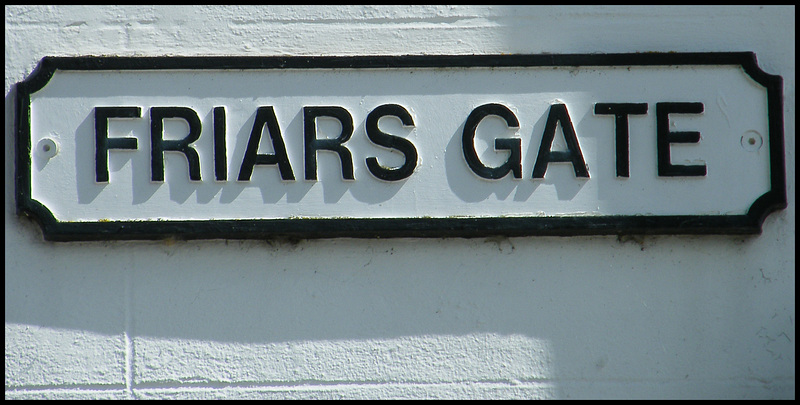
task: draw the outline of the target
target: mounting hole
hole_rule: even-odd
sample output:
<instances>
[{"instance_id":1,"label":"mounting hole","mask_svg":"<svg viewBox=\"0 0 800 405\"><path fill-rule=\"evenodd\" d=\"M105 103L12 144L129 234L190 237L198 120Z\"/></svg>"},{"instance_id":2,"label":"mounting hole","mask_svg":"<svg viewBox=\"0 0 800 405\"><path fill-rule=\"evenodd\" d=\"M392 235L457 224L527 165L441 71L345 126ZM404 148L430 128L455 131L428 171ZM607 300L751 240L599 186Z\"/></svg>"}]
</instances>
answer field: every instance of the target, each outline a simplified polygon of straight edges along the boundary
<instances>
[{"instance_id":1,"label":"mounting hole","mask_svg":"<svg viewBox=\"0 0 800 405\"><path fill-rule=\"evenodd\" d=\"M37 150L38 154L48 159L54 157L58 152L58 146L56 142L52 139L48 138L44 138L38 143Z\"/></svg>"},{"instance_id":2,"label":"mounting hole","mask_svg":"<svg viewBox=\"0 0 800 405\"><path fill-rule=\"evenodd\" d=\"M743 134L740 140L741 145L745 150L750 151L757 151L762 147L763 143L763 139L761 135L757 131L753 130L749 130Z\"/></svg>"}]
</instances>

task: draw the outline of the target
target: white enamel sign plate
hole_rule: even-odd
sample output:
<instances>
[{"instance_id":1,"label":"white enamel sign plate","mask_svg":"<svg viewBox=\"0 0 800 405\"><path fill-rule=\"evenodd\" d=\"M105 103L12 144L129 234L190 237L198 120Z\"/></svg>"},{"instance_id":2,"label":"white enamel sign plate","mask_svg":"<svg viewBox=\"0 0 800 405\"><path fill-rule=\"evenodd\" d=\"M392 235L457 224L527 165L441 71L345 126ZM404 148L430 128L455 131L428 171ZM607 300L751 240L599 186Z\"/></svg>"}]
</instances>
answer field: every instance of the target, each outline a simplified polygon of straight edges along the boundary
<instances>
[{"instance_id":1,"label":"white enamel sign plate","mask_svg":"<svg viewBox=\"0 0 800 405\"><path fill-rule=\"evenodd\" d=\"M759 233L764 216L785 206L781 78L760 71L752 53L669 54L231 58L220 57L164 58L45 58L31 77L17 86L17 199L20 212L37 218L50 240L189 238L350 237L610 234L617 233Z\"/></svg>"}]
</instances>

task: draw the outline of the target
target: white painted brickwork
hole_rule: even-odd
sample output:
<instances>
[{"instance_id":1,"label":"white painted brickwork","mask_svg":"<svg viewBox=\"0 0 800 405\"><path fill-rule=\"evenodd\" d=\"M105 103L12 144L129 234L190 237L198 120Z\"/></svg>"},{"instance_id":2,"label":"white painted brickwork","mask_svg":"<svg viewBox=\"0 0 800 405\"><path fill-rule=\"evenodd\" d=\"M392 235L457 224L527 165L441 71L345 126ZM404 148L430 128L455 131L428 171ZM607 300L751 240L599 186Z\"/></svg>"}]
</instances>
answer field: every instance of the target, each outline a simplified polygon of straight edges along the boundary
<instances>
[{"instance_id":1,"label":"white painted brickwork","mask_svg":"<svg viewBox=\"0 0 800 405\"><path fill-rule=\"evenodd\" d=\"M668 7L308 6L264 7L242 6L5 6L5 399L203 399L538 398L795 398L795 7ZM783 77L789 208L768 217L760 236L648 237L620 241L615 237L353 240L346 239L287 242L236 241L47 243L37 225L14 213L13 152L14 84L26 78L44 55L356 55L638 52L648 51L755 51L763 71Z\"/></svg>"}]
</instances>

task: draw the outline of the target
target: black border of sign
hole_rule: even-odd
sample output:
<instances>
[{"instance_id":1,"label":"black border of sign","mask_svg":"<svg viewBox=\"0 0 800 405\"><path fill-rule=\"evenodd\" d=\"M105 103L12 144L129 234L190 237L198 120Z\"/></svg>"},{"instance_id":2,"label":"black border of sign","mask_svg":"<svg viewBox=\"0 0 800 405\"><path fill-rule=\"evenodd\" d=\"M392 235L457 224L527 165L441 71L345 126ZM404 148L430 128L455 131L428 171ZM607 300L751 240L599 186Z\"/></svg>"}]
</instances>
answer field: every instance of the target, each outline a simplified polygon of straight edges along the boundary
<instances>
[{"instance_id":1,"label":"black border of sign","mask_svg":"<svg viewBox=\"0 0 800 405\"><path fill-rule=\"evenodd\" d=\"M16 197L18 214L30 216L39 222L45 239L53 241L147 239L177 238L182 239L246 239L351 237L358 238L403 237L475 237L496 235L515 236L550 235L554 236L621 234L759 234L764 220L770 213L787 207L784 153L783 80L781 76L768 74L758 67L755 52L670 53L506 55L439 55L282 57L196 56L123 57L111 56L44 57L30 76L16 85ZM767 88L771 190L756 199L745 215L617 216L508 217L443 218L299 219L154 221L59 222L45 206L31 198L31 178L30 95L46 86L56 70L100 71L105 70L300 69L428 68L621 66L673 66L678 65L740 65L752 79Z\"/></svg>"}]
</instances>

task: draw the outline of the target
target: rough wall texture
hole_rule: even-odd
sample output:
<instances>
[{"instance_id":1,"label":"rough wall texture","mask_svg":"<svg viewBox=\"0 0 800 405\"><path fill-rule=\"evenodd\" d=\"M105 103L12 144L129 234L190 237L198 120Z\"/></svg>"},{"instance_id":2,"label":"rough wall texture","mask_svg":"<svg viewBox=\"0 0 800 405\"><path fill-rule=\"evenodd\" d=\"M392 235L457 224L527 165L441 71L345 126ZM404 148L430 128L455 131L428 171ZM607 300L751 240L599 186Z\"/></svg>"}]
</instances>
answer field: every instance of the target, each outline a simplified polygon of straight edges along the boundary
<instances>
[{"instance_id":1,"label":"rough wall texture","mask_svg":"<svg viewBox=\"0 0 800 405\"><path fill-rule=\"evenodd\" d=\"M5 6L5 66L5 395L6 399L117 398L795 398L795 7L617 7L355 6L339 7ZM620 240L615 237L355 240L318 240L295 243L243 241L44 243L37 225L15 215L13 187L13 85L27 77L44 55L317 55L744 51L756 51L763 71L783 76L789 208L767 218L762 236L651 237Z\"/></svg>"}]
</instances>

